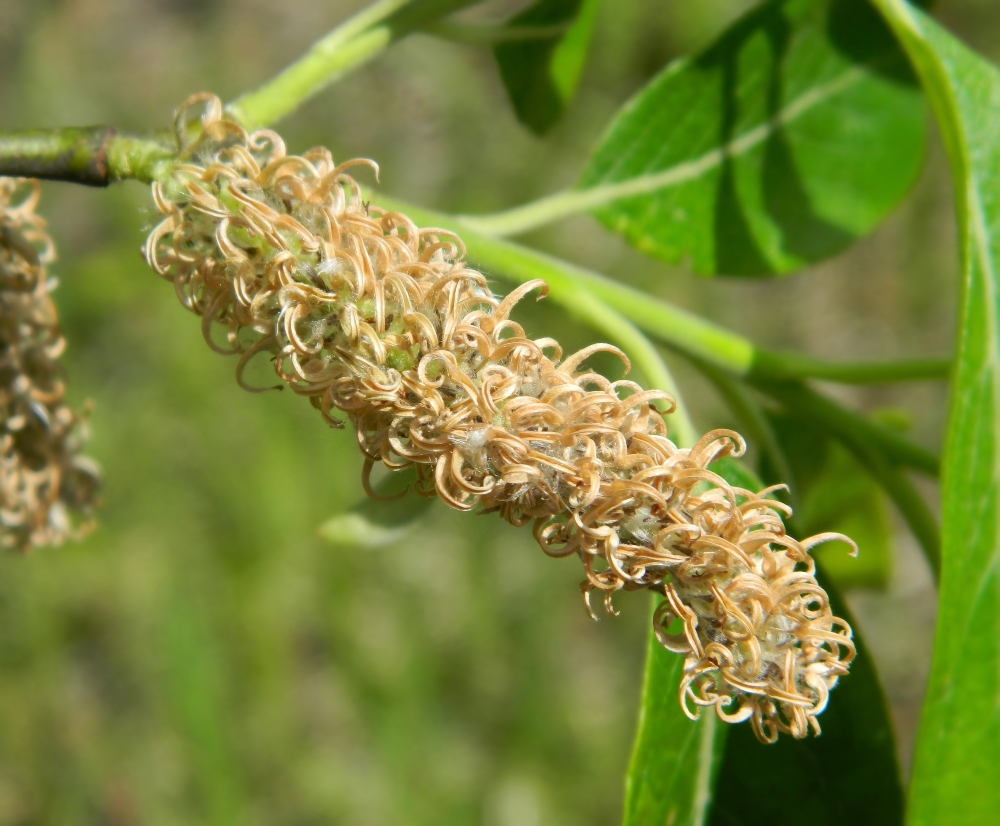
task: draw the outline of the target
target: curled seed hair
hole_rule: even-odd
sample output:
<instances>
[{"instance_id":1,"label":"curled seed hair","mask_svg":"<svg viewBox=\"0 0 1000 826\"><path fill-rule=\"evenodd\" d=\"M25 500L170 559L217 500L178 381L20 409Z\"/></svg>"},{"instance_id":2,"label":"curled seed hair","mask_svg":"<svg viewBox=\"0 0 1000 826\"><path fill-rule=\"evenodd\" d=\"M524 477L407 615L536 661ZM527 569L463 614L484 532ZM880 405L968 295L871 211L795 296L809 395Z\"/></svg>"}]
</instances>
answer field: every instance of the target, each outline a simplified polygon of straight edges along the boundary
<instances>
[{"instance_id":1,"label":"curled seed hair","mask_svg":"<svg viewBox=\"0 0 1000 826\"><path fill-rule=\"evenodd\" d=\"M172 282L183 305L200 316L209 347L238 357L237 378L245 388L244 368L257 353L269 353L281 382L309 400L332 426L342 427L338 412L350 419L366 461L364 479L377 461L392 469L415 467L417 493L438 497L455 509L495 512L514 525L532 524L540 548L553 557L578 556L584 565L584 600L599 592L608 611L615 591L649 589L665 596L653 620L660 643L686 657L679 701L692 720L707 706L728 723L750 720L759 739L772 743L782 731L800 739L813 729L833 687L855 654L850 627L832 613L808 550L834 534L798 541L786 534L782 517L789 510L769 494L734 487L708 468L715 459L743 453L743 440L732 431L711 431L689 450L676 447L652 402L671 398L627 380L613 382L583 366L592 353L610 350L628 366L626 355L603 343L566 356L552 338L530 339L510 315L518 300L546 286L540 280L522 285L502 300L492 293L483 275L466 264L461 238L446 230L419 227L406 215L367 206L348 168L376 165L367 159L336 163L324 147L293 157L273 130L247 131L224 117L219 99L205 93L186 100L176 115L178 161L169 179L153 184L154 202L165 217L148 238L145 255L153 270Z\"/></svg>"},{"instance_id":2,"label":"curled seed hair","mask_svg":"<svg viewBox=\"0 0 1000 826\"><path fill-rule=\"evenodd\" d=\"M99 486L97 465L79 453L86 431L83 418L64 403L64 384L58 358L66 347L50 294L56 283L47 276L46 265L54 259L54 246L43 219L34 212L41 192L38 182L0 177L0 416L0 547L28 550L34 546L60 544L65 538L76 538L91 526L89 518Z\"/></svg>"}]
</instances>

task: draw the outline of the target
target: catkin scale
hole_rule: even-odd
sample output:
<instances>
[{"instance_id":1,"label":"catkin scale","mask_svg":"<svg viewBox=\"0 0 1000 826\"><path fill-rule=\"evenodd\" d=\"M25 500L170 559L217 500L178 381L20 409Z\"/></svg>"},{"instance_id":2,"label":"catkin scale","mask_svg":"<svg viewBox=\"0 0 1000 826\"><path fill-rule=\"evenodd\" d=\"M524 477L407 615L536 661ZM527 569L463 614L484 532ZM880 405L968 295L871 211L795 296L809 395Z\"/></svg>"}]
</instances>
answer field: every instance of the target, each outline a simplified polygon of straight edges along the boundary
<instances>
[{"instance_id":1,"label":"catkin scale","mask_svg":"<svg viewBox=\"0 0 1000 826\"><path fill-rule=\"evenodd\" d=\"M530 339L509 314L517 302L544 283L526 283L501 300L493 295L483 275L465 264L461 239L444 230L418 227L405 215L366 206L348 168L368 161L337 164L323 147L289 157L278 134L264 129L251 134L224 117L217 97L199 94L183 104L177 115L178 160L169 178L153 185L154 202L165 217L147 239L146 258L157 273L173 282L183 305L202 317L203 331L212 349L239 356L238 380L250 358L267 351L283 384L309 399L331 425L340 426L339 412L353 423L368 471L378 461L393 469L415 467L418 493L438 496L454 509L495 512L514 525L533 523L537 543L552 557L579 556L584 568L583 595L600 592L609 611L615 591L649 589L665 596L653 620L660 643L686 657L679 700L692 719L705 706L730 723L750 719L759 738L772 743L780 732L806 736L855 653L848 624L832 615L827 595L817 583L809 548L834 534L798 541L786 535L782 517L787 508L768 494L734 487L708 468L716 459L743 452L742 438L728 430L708 433L691 449L679 449L669 438L663 418L651 404L670 397L627 380L613 382L583 366L589 356L603 350L626 356L610 345L595 345L566 357L554 339ZM224 346L212 333L224 329Z\"/></svg>"},{"instance_id":2,"label":"catkin scale","mask_svg":"<svg viewBox=\"0 0 1000 826\"><path fill-rule=\"evenodd\" d=\"M90 527L88 518L95 501L99 483L97 465L79 453L85 435L83 419L63 402L64 384L58 360L65 347L50 293L54 285L45 270L56 254L42 218L34 211L41 193L38 181L0 177L0 547L25 551L36 546L60 544L67 537L77 537Z\"/></svg>"}]
</instances>

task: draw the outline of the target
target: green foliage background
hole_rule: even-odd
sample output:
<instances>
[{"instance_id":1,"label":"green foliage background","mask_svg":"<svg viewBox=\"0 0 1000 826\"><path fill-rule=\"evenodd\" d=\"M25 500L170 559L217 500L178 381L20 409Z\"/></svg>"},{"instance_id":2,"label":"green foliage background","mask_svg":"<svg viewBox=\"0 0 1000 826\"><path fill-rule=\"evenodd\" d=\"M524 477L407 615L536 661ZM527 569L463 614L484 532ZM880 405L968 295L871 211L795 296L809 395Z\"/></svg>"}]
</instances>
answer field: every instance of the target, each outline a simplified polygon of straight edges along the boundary
<instances>
[{"instance_id":1,"label":"green foliage background","mask_svg":"<svg viewBox=\"0 0 1000 826\"><path fill-rule=\"evenodd\" d=\"M621 618L593 624L580 608L577 565L545 559L526 531L438 508L405 542L379 550L334 549L316 535L319 524L360 498L360 462L350 432L330 432L307 404L280 392L251 396L236 388L232 362L207 352L197 322L142 263L137 248L153 217L144 188L132 183L104 192L47 184L43 203L62 251L57 298L69 344L65 361L73 398L94 400L92 453L106 470L100 529L81 544L0 560L0 824L465 824L600 824L618 820L640 686L648 607L643 597L620 598ZM733 0L657 3L619 0L603 3L578 97L544 142L517 124L488 50L412 38L309 104L281 128L294 151L325 142L340 159L364 154L380 161L384 190L428 206L469 213L502 209L570 184L616 108L671 58L697 49L752 3ZM182 97L205 88L229 98L268 76L362 3L242 0L0 0L0 128L107 122L138 130L164 123ZM913 196L875 236L836 260L781 282L700 281L687 271L644 260L591 219L579 218L532 238L538 245L709 315L767 344L846 359L938 354L951 348L956 268L950 197L941 149L933 144L928 172ZM920 555L902 538L888 594L849 594L888 690L906 767L929 660L932 592ZM839 392L866 410L902 405L913 412L913 437L934 448L944 423L944 387L932 384ZM943 23L995 61L1000 55L1000 10L989 0L941 0L936 10ZM699 427L733 423L705 381L676 365ZM521 313L528 328L582 347L590 336L544 302ZM475 15L498 16L525 4L491 1Z\"/></svg>"}]
</instances>

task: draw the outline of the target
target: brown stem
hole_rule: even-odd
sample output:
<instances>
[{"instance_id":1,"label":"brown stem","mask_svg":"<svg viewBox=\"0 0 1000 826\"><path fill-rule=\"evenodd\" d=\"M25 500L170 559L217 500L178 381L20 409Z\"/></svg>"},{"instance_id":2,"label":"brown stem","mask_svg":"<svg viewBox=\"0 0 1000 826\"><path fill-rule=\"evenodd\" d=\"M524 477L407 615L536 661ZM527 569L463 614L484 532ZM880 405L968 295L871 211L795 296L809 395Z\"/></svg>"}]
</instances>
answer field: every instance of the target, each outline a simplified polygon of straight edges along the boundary
<instances>
[{"instance_id":1,"label":"brown stem","mask_svg":"<svg viewBox=\"0 0 1000 826\"><path fill-rule=\"evenodd\" d=\"M91 186L106 187L110 181L108 158L109 148L118 130L109 126L78 128L34 129L11 132L0 132L0 176L23 177L67 181Z\"/></svg>"}]
</instances>

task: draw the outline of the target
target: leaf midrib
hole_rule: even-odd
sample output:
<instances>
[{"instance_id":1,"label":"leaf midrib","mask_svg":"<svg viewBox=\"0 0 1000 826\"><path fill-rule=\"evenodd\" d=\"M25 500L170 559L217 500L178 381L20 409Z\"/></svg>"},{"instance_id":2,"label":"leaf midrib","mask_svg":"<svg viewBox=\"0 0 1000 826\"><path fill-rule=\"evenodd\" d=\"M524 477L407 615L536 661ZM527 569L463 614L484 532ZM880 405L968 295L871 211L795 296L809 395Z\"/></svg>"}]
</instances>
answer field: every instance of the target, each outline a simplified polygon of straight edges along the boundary
<instances>
[{"instance_id":1,"label":"leaf midrib","mask_svg":"<svg viewBox=\"0 0 1000 826\"><path fill-rule=\"evenodd\" d=\"M780 129L794 122L811 110L843 93L862 80L872 70L884 64L896 55L881 56L853 66L839 76L812 88L784 106L774 115L736 138L693 159L681 162L660 171L633 177L620 181L564 191L538 200L524 206L489 216L460 216L463 220L478 230L497 235L513 235L570 216L591 211L623 199L649 194L695 180L721 166L725 160L741 157L765 141Z\"/></svg>"},{"instance_id":2,"label":"leaf midrib","mask_svg":"<svg viewBox=\"0 0 1000 826\"><path fill-rule=\"evenodd\" d=\"M853 67L838 78L821 86L814 87L782 109L775 115L731 141L716 148L693 160L683 162L661 171L632 178L619 182L591 187L580 191L582 196L593 200L592 207L604 202L648 193L692 180L721 165L728 158L740 157L765 141L781 128L788 125L813 108L845 91L866 75L862 67Z\"/></svg>"}]
</instances>

